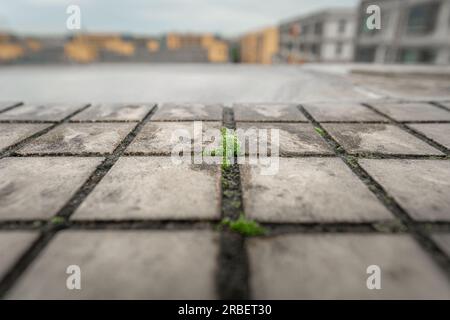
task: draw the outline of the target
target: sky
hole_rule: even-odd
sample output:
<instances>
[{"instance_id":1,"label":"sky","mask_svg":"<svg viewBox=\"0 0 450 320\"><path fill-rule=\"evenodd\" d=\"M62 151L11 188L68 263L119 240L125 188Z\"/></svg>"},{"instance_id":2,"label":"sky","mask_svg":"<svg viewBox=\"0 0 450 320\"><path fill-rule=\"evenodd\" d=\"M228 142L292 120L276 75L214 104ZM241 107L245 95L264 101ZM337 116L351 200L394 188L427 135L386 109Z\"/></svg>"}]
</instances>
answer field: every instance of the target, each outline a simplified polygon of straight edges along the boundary
<instances>
[{"instance_id":1,"label":"sky","mask_svg":"<svg viewBox=\"0 0 450 320\"><path fill-rule=\"evenodd\" d=\"M67 34L66 23L67 16L66 9L71 4L77 4L81 10L81 22L82 30L90 32L117 32L134 34L155 35L171 31L188 32L209 32L232 36L251 30L276 24L283 20L317 10L329 7L352 7L358 4L360 0L211 0L0 0L0 29L24 34Z\"/></svg>"}]
</instances>

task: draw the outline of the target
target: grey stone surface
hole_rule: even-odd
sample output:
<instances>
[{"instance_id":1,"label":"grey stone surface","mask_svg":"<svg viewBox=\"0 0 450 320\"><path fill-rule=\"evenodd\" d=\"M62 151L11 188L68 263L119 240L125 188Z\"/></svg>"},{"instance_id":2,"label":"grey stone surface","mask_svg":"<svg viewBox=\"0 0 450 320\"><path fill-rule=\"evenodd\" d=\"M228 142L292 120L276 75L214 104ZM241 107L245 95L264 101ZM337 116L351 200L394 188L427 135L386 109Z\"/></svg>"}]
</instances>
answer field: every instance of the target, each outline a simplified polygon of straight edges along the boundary
<instances>
[{"instance_id":1,"label":"grey stone surface","mask_svg":"<svg viewBox=\"0 0 450 320\"><path fill-rule=\"evenodd\" d=\"M417 131L422 133L429 138L439 143L449 149L450 149L450 123L439 123L427 124L409 124L409 126Z\"/></svg>"},{"instance_id":2,"label":"grey stone surface","mask_svg":"<svg viewBox=\"0 0 450 320\"><path fill-rule=\"evenodd\" d=\"M448 233L437 233L432 235L433 240L434 240L441 249L446 253L449 258L450 256L450 234Z\"/></svg>"},{"instance_id":3,"label":"grey stone surface","mask_svg":"<svg viewBox=\"0 0 450 320\"><path fill-rule=\"evenodd\" d=\"M91 220L96 219L120 220L139 219L214 219L220 217L220 171L217 165L195 165L186 161L179 164L173 163L171 157L126 157L119 160L74 214L73 219Z\"/></svg>"},{"instance_id":4,"label":"grey stone surface","mask_svg":"<svg viewBox=\"0 0 450 320\"><path fill-rule=\"evenodd\" d=\"M70 198L89 176L102 159L100 158L47 157L33 158L34 157L18 158L4 158L0 160L0 211L0 219L22 220L25 219L43 219L48 218L55 214Z\"/></svg>"},{"instance_id":5,"label":"grey stone surface","mask_svg":"<svg viewBox=\"0 0 450 320\"><path fill-rule=\"evenodd\" d=\"M153 116L152 120L165 121L208 120L222 121L222 106L218 104L211 104L189 103L165 103L158 106L158 109Z\"/></svg>"},{"instance_id":6,"label":"grey stone surface","mask_svg":"<svg viewBox=\"0 0 450 320\"><path fill-rule=\"evenodd\" d=\"M218 243L216 234L209 231L194 230L194 231L69 231L60 233L33 263L7 297L11 299L216 299L215 276L217 268ZM81 268L81 290L67 290L66 285L67 276L66 268L74 263Z\"/></svg>"},{"instance_id":7,"label":"grey stone surface","mask_svg":"<svg viewBox=\"0 0 450 320\"><path fill-rule=\"evenodd\" d=\"M381 104L372 104L375 108L393 118L398 121L431 121L446 120L450 120L450 112L441 109L437 107L430 104L424 103L383 103Z\"/></svg>"},{"instance_id":8,"label":"grey stone surface","mask_svg":"<svg viewBox=\"0 0 450 320\"><path fill-rule=\"evenodd\" d=\"M419 155L442 155L443 153L405 131L394 125L384 124L350 124L338 123L328 124L322 124L330 135L338 141L346 151L352 154L361 153L403 154Z\"/></svg>"},{"instance_id":9,"label":"grey stone surface","mask_svg":"<svg viewBox=\"0 0 450 320\"><path fill-rule=\"evenodd\" d=\"M300 112L295 104L285 104L279 103L275 104L261 103L244 103L242 104L237 104L233 105L235 116L235 120L238 121L250 122L251 121L269 121L267 122L276 121L308 121L304 115Z\"/></svg>"},{"instance_id":10,"label":"grey stone surface","mask_svg":"<svg viewBox=\"0 0 450 320\"><path fill-rule=\"evenodd\" d=\"M26 104L10 110L0 114L0 120L13 120L36 121L58 121L63 119L81 108L87 104L69 104L61 103L59 104Z\"/></svg>"},{"instance_id":11,"label":"grey stone surface","mask_svg":"<svg viewBox=\"0 0 450 320\"><path fill-rule=\"evenodd\" d=\"M116 103L112 104L97 104L89 107L89 108L73 117L71 120L78 121L109 121L113 120L130 121L137 121L142 120L145 116L154 106L154 104L133 104Z\"/></svg>"},{"instance_id":12,"label":"grey stone surface","mask_svg":"<svg viewBox=\"0 0 450 320\"><path fill-rule=\"evenodd\" d=\"M37 233L29 231L4 231L0 233L0 280L5 274L14 264L31 244L37 237Z\"/></svg>"},{"instance_id":13,"label":"grey stone surface","mask_svg":"<svg viewBox=\"0 0 450 320\"><path fill-rule=\"evenodd\" d=\"M450 221L450 161L440 160L400 160L388 159L384 160L376 159L365 159L359 161L361 165L375 180L381 184L384 188L414 219L422 221Z\"/></svg>"},{"instance_id":14,"label":"grey stone surface","mask_svg":"<svg viewBox=\"0 0 450 320\"><path fill-rule=\"evenodd\" d=\"M358 103L353 102L344 103L336 102L332 103L331 102L327 103L322 103L308 104L304 105L305 109L312 115L315 120L319 121L387 121L386 118L379 115L373 111L365 107Z\"/></svg>"},{"instance_id":15,"label":"grey stone surface","mask_svg":"<svg viewBox=\"0 0 450 320\"><path fill-rule=\"evenodd\" d=\"M258 149L253 148L251 151L249 145L251 144L256 147L259 142L266 143L269 151L272 151L273 148L278 148L280 155L318 154L333 154L333 151L329 147L325 140L318 134L310 123L250 123L240 122L236 124L237 128L248 132L245 136L239 138L242 151L248 154L258 154ZM279 136L279 144L275 144L272 139L271 129L278 130ZM264 138L264 133L259 140L258 134L261 133L257 130L266 130L267 138ZM252 128L256 130L252 133L246 130L252 129Z\"/></svg>"},{"instance_id":16,"label":"grey stone surface","mask_svg":"<svg viewBox=\"0 0 450 320\"><path fill-rule=\"evenodd\" d=\"M248 244L250 267L250 281L252 297L256 299L450 299L450 285L445 275L441 270L411 237L404 235L336 234L316 234L314 235L287 235L260 239L254 238L249 240ZM366 285L367 278L371 275L365 272L370 265L378 265L381 270L381 290L369 290Z\"/></svg>"},{"instance_id":17,"label":"grey stone surface","mask_svg":"<svg viewBox=\"0 0 450 320\"><path fill-rule=\"evenodd\" d=\"M137 124L131 123L66 123L59 126L34 140L19 150L18 153L23 154L42 154L65 153L112 153L119 144L135 126Z\"/></svg>"},{"instance_id":18,"label":"grey stone surface","mask_svg":"<svg viewBox=\"0 0 450 320\"><path fill-rule=\"evenodd\" d=\"M392 219L391 215L368 189L339 158L280 158L278 174L272 175L260 175L260 165L242 165L241 170L243 196L245 211L248 217L267 222L362 222L386 220Z\"/></svg>"},{"instance_id":19,"label":"grey stone surface","mask_svg":"<svg viewBox=\"0 0 450 320\"><path fill-rule=\"evenodd\" d=\"M1 103L0 101L0 112L8 108L18 104L19 102L6 101L2 101Z\"/></svg>"},{"instance_id":20,"label":"grey stone surface","mask_svg":"<svg viewBox=\"0 0 450 320\"><path fill-rule=\"evenodd\" d=\"M171 154L175 147L183 145L181 149L191 150L195 148L194 141L200 146L211 148L216 148L220 146L221 132L220 133L221 122L196 122L194 131L194 122L147 122L137 136L126 150L127 153L163 154ZM216 130L216 134L209 130Z\"/></svg>"},{"instance_id":21,"label":"grey stone surface","mask_svg":"<svg viewBox=\"0 0 450 320\"><path fill-rule=\"evenodd\" d=\"M50 126L50 124L20 124L4 123L0 123L0 150L7 147L19 142L24 139Z\"/></svg>"}]
</instances>

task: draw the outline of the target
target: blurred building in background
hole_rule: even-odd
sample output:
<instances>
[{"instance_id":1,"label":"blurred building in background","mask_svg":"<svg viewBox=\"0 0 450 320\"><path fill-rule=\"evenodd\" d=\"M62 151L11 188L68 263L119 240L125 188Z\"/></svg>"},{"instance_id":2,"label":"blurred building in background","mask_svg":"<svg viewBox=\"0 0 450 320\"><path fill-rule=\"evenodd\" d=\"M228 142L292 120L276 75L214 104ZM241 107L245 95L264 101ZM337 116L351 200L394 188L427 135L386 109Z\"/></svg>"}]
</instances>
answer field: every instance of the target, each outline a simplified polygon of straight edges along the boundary
<instances>
[{"instance_id":1,"label":"blurred building in background","mask_svg":"<svg viewBox=\"0 0 450 320\"><path fill-rule=\"evenodd\" d=\"M324 10L280 23L280 48L277 58L278 62L294 63L315 62L348 62L353 60L354 48L354 39L356 27L356 10L352 8L336 8Z\"/></svg>"},{"instance_id":2,"label":"blurred building in background","mask_svg":"<svg viewBox=\"0 0 450 320\"><path fill-rule=\"evenodd\" d=\"M239 42L240 46L240 61L245 63L271 64L273 60L274 55L278 53L279 47L279 32L277 27L269 27L256 31L245 34L241 37Z\"/></svg>"},{"instance_id":3,"label":"blurred building in background","mask_svg":"<svg viewBox=\"0 0 450 320\"><path fill-rule=\"evenodd\" d=\"M272 26L226 39L210 33L179 33L173 32L158 36L121 34L85 33L47 37L45 36L34 37L22 36L0 31L0 64L23 63L80 63L113 62L186 63L220 63L235 62L260 64L283 63L330 62L404 63L450 65L450 0L361 0L357 8L329 8L282 22L277 26ZM381 29L369 29L366 22L371 13L367 13L367 8L372 5L379 5L381 12Z\"/></svg>"},{"instance_id":4,"label":"blurred building in background","mask_svg":"<svg viewBox=\"0 0 450 320\"><path fill-rule=\"evenodd\" d=\"M413 63L450 64L450 0L387 0L381 1L363 0L359 8L359 25L356 40L356 48L355 61L360 62L393 63ZM381 9L381 29L369 30L366 25L366 7L373 4L379 5Z\"/></svg>"},{"instance_id":5,"label":"blurred building in background","mask_svg":"<svg viewBox=\"0 0 450 320\"><path fill-rule=\"evenodd\" d=\"M172 51L187 49L196 50L202 50L206 51L207 58L207 62L228 62L229 58L229 50L227 42L211 34L190 34L168 33L165 38L166 38L166 48Z\"/></svg>"}]
</instances>

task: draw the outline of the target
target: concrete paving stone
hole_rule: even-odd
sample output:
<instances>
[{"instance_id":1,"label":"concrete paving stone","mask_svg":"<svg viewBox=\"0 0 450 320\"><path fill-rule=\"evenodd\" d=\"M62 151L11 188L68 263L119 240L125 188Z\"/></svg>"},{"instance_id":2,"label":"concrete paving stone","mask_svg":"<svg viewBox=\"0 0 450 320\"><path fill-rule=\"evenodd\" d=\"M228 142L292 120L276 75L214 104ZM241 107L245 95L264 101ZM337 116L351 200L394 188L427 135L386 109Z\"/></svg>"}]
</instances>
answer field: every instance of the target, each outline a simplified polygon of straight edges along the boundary
<instances>
[{"instance_id":1,"label":"concrete paving stone","mask_svg":"<svg viewBox=\"0 0 450 320\"><path fill-rule=\"evenodd\" d=\"M114 104L97 104L90 107L89 108L73 117L71 120L78 121L109 121L113 120L128 121L138 121L142 120L145 116L154 106L153 104L129 104L118 103Z\"/></svg>"},{"instance_id":2,"label":"concrete paving stone","mask_svg":"<svg viewBox=\"0 0 450 320\"><path fill-rule=\"evenodd\" d=\"M360 234L314 234L309 235L283 235L267 238L250 238L247 245L249 256L251 294L253 299L450 299L450 285L444 272L434 263L426 252L408 235ZM367 273L367 268L373 264L381 269L381 289L367 289L367 280L374 272Z\"/></svg>"},{"instance_id":3,"label":"concrete paving stone","mask_svg":"<svg viewBox=\"0 0 450 320\"><path fill-rule=\"evenodd\" d=\"M409 124L410 127L422 133L429 138L442 145L449 149L450 149L450 123L434 123L432 124Z\"/></svg>"},{"instance_id":4,"label":"concrete paving stone","mask_svg":"<svg viewBox=\"0 0 450 320\"><path fill-rule=\"evenodd\" d=\"M311 158L279 158L279 172L274 175L262 175L260 171L262 165L242 165L241 170L243 196L245 211L248 217L267 222L366 222L388 220L393 218L392 216L362 182L351 171L339 158Z\"/></svg>"},{"instance_id":5,"label":"concrete paving stone","mask_svg":"<svg viewBox=\"0 0 450 320\"><path fill-rule=\"evenodd\" d=\"M435 106L427 103L381 103L379 104L372 104L375 108L393 118L398 121L429 121L450 120L450 112L446 111Z\"/></svg>"},{"instance_id":6,"label":"concrete paving stone","mask_svg":"<svg viewBox=\"0 0 450 320\"><path fill-rule=\"evenodd\" d=\"M200 230L190 231L144 231L64 231L57 235L30 267L9 294L7 299L217 299L215 280L217 271L218 241L217 235L211 231ZM69 265L78 265L81 271L81 290L67 290L66 283L68 276L65 271Z\"/></svg>"},{"instance_id":7,"label":"concrete paving stone","mask_svg":"<svg viewBox=\"0 0 450 320\"><path fill-rule=\"evenodd\" d=\"M0 219L20 220L27 219L46 219L57 213L57 211L61 208L87 179L102 159L93 157L86 158L60 157L38 157L40 158L28 157L23 158L17 157L12 158L4 158L0 160L0 212Z\"/></svg>"},{"instance_id":8,"label":"concrete paving stone","mask_svg":"<svg viewBox=\"0 0 450 320\"><path fill-rule=\"evenodd\" d=\"M312 115L315 120L319 121L387 121L386 118L381 116L368 108L363 106L359 103L351 102L346 103L340 102L333 103L329 102L330 103L325 103L307 104L303 107Z\"/></svg>"},{"instance_id":9,"label":"concrete paving stone","mask_svg":"<svg viewBox=\"0 0 450 320\"><path fill-rule=\"evenodd\" d=\"M216 149L221 145L221 122L199 122L195 124L196 128L194 131L194 122L148 122L142 129L127 149L126 153L164 154L171 154L175 147L182 145L186 145L186 149L194 149L194 139L200 146ZM215 133L208 130L217 130Z\"/></svg>"},{"instance_id":10,"label":"concrete paving stone","mask_svg":"<svg viewBox=\"0 0 450 320\"><path fill-rule=\"evenodd\" d=\"M73 219L90 220L98 219L115 220L146 219L214 219L220 217L220 171L218 165L195 165L185 161L179 164L173 163L171 157L125 157L118 160L116 164L73 215Z\"/></svg>"},{"instance_id":11,"label":"concrete paving stone","mask_svg":"<svg viewBox=\"0 0 450 320\"><path fill-rule=\"evenodd\" d=\"M35 121L58 121L63 119L78 110L85 106L86 104L62 104L26 104L10 110L0 114L0 120L12 120Z\"/></svg>"},{"instance_id":12,"label":"concrete paving stone","mask_svg":"<svg viewBox=\"0 0 450 320\"><path fill-rule=\"evenodd\" d=\"M335 140L348 152L352 154L361 153L403 154L414 155L443 155L443 153L427 144L427 143L417 138L396 126L387 124L363 124L327 123L322 125Z\"/></svg>"},{"instance_id":13,"label":"concrete paving stone","mask_svg":"<svg viewBox=\"0 0 450 320\"><path fill-rule=\"evenodd\" d=\"M222 117L223 110L222 106L218 104L211 104L189 103L165 103L157 107L158 109L153 116L151 120L160 121L182 121L205 120L210 120L221 121L223 116Z\"/></svg>"},{"instance_id":14,"label":"concrete paving stone","mask_svg":"<svg viewBox=\"0 0 450 320\"><path fill-rule=\"evenodd\" d=\"M440 160L434 160L376 159L366 159L358 161L362 167L407 211L415 220L424 221L450 221L450 161Z\"/></svg>"},{"instance_id":15,"label":"concrete paving stone","mask_svg":"<svg viewBox=\"0 0 450 320\"><path fill-rule=\"evenodd\" d=\"M285 104L277 103L279 104L255 103L243 103L241 104L235 104L233 107L236 121L242 121L247 122L256 121L254 122L262 121L260 122L267 121L269 122L274 121L308 121L306 117L299 111L296 104Z\"/></svg>"},{"instance_id":16,"label":"concrete paving stone","mask_svg":"<svg viewBox=\"0 0 450 320\"><path fill-rule=\"evenodd\" d=\"M37 237L37 232L27 231L2 231L0 234L0 279L4 276L7 271L12 267L31 244Z\"/></svg>"},{"instance_id":17,"label":"concrete paving stone","mask_svg":"<svg viewBox=\"0 0 450 320\"><path fill-rule=\"evenodd\" d=\"M111 153L137 124L132 123L65 123L32 141L17 152L21 154L41 154L70 153L74 154L81 153Z\"/></svg>"},{"instance_id":18,"label":"concrete paving stone","mask_svg":"<svg viewBox=\"0 0 450 320\"><path fill-rule=\"evenodd\" d=\"M36 133L50 126L52 124L20 124L4 123L0 123L0 150L17 143L26 138L31 136Z\"/></svg>"},{"instance_id":19,"label":"concrete paving stone","mask_svg":"<svg viewBox=\"0 0 450 320\"><path fill-rule=\"evenodd\" d=\"M1 103L0 101L0 112L6 109L18 104L19 102L6 101L2 101Z\"/></svg>"},{"instance_id":20,"label":"concrete paving stone","mask_svg":"<svg viewBox=\"0 0 450 320\"><path fill-rule=\"evenodd\" d=\"M271 152L274 147L279 149L279 155L286 155L313 154L333 154L333 151L329 147L325 140L317 133L312 125L308 123L249 123L239 122L237 125L237 129L241 129L246 131L250 129L255 129L254 133L247 132L248 134L238 139L240 140L241 152L248 154L258 154L258 149L252 149L251 151L249 145L251 141L253 146L257 147L260 140L258 136L259 132L256 130L267 130L262 133L267 133L267 138L266 142L268 147L268 151ZM275 144L272 147L271 130L279 130L279 144Z\"/></svg>"},{"instance_id":21,"label":"concrete paving stone","mask_svg":"<svg viewBox=\"0 0 450 320\"><path fill-rule=\"evenodd\" d=\"M441 249L442 250L445 252L448 257L450 257L450 234L448 233L436 233L432 235L432 237L433 239Z\"/></svg>"}]
</instances>

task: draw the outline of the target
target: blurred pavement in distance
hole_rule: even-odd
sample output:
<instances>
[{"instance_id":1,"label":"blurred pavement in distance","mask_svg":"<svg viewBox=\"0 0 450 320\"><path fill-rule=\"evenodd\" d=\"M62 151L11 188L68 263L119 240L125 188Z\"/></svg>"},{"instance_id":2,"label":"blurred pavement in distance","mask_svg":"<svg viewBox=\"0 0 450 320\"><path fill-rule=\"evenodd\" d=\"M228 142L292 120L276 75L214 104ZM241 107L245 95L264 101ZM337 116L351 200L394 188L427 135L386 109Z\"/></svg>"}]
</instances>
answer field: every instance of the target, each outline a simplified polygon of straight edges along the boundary
<instances>
[{"instance_id":1,"label":"blurred pavement in distance","mask_svg":"<svg viewBox=\"0 0 450 320\"><path fill-rule=\"evenodd\" d=\"M429 67L368 66L358 65L358 69L368 69L377 71L379 75L354 74L349 71L356 66L351 64L338 65L312 64L301 66L284 65L266 66L253 65L173 64L92 64L94 65L48 66L8 66L0 68L0 100L21 100L27 102L124 102L159 102L163 101L184 102L219 102L223 103L242 102L296 102L332 100L347 101L388 98L429 99L443 99L450 98L450 71L446 69ZM382 70L395 71L400 77L383 76ZM409 71L419 74L410 75ZM421 72L427 76L420 76ZM440 74L434 75L438 70Z\"/></svg>"}]
</instances>

